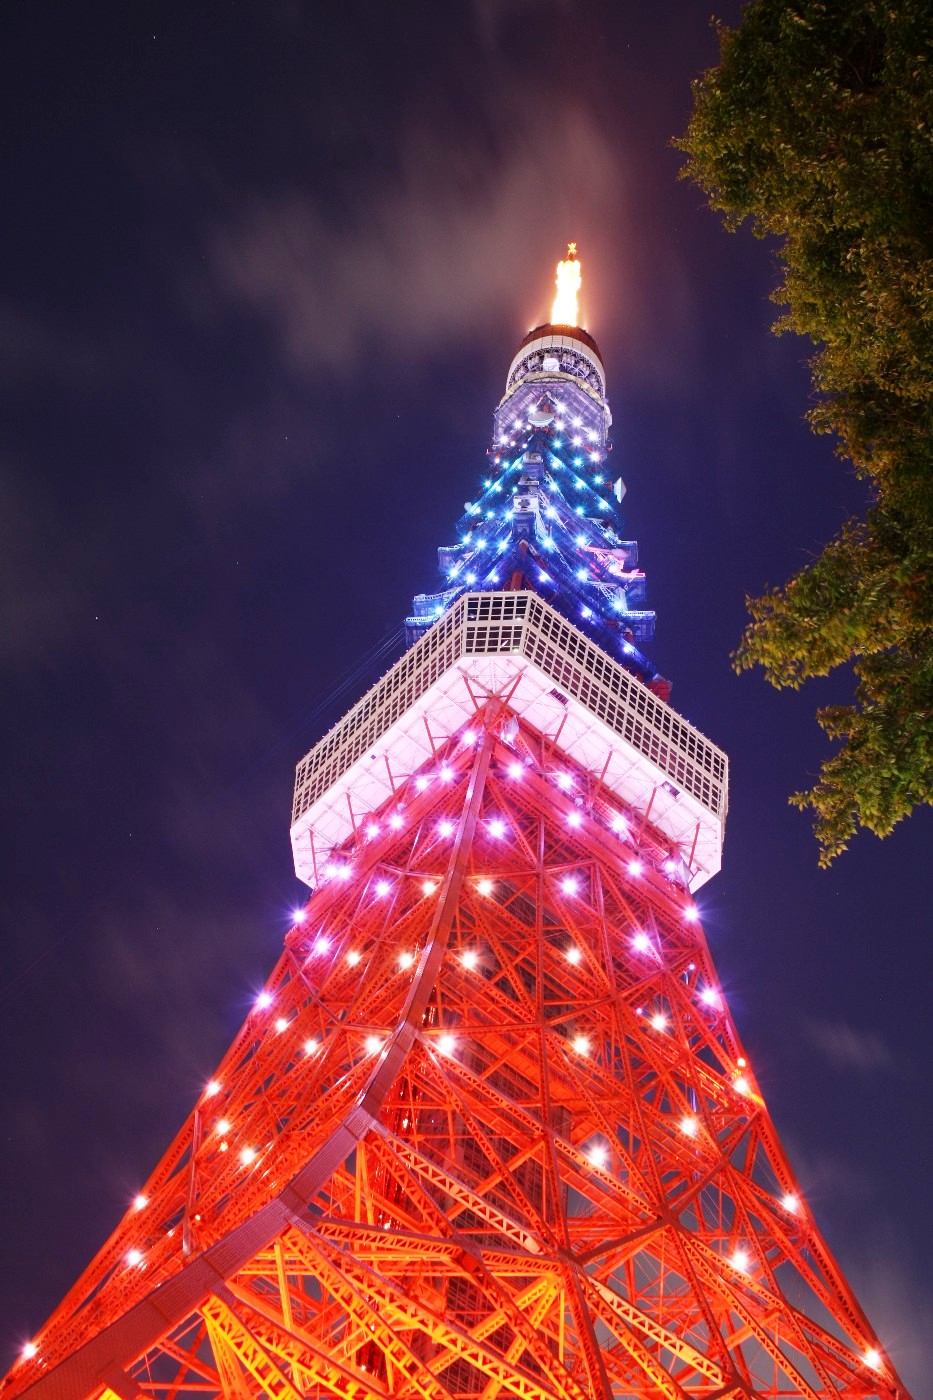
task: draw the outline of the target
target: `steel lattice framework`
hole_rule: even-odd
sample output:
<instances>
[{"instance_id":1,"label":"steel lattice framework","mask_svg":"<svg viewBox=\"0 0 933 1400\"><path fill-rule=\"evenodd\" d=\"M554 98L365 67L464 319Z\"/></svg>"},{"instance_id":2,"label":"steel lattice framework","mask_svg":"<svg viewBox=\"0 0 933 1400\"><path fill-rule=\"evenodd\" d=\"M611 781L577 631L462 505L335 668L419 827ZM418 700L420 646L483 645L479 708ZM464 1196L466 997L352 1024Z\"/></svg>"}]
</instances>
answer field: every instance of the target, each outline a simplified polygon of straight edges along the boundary
<instances>
[{"instance_id":1,"label":"steel lattice framework","mask_svg":"<svg viewBox=\"0 0 933 1400\"><path fill-rule=\"evenodd\" d=\"M778 1138L727 1007L690 892L717 870L726 808L726 757L671 710L647 664L627 641L615 658L531 588L536 535L515 541L510 588L452 592L432 622L413 616L414 646L299 765L293 813L296 864L314 889L263 992L187 1121L124 1220L5 1380L2 1397L254 1400L500 1400L908 1400L893 1368L822 1238ZM583 410L607 418L595 345L585 333L533 331L511 369L502 422L519 394L537 400L542 374L569 379ZM516 497L552 490L541 463L542 425L533 422ZM621 547L597 545L582 537L600 567L617 568ZM567 343L584 368L538 370Z\"/></svg>"},{"instance_id":2,"label":"steel lattice framework","mask_svg":"<svg viewBox=\"0 0 933 1400\"><path fill-rule=\"evenodd\" d=\"M648 867L632 873L632 851L590 776L527 729L502 742L507 707L486 707L486 716L439 751L426 785L382 813L379 834L357 839L352 880L328 882L311 900L261 998L192 1116L146 1187L146 1205L131 1212L48 1327L37 1372L24 1365L9 1394L153 1396L542 1397L878 1397L898 1394L891 1372L865 1364L877 1341L815 1228L741 1051L690 896Z\"/></svg>"}]
</instances>

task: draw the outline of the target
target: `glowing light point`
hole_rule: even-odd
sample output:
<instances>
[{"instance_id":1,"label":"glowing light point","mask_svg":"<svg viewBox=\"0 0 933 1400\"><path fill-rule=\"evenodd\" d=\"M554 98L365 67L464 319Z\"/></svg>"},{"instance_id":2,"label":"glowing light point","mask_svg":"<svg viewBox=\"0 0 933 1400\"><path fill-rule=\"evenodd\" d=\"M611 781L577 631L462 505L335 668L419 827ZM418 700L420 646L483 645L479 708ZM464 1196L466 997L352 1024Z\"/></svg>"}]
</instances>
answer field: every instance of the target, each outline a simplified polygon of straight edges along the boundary
<instances>
[{"instance_id":1,"label":"glowing light point","mask_svg":"<svg viewBox=\"0 0 933 1400\"><path fill-rule=\"evenodd\" d=\"M425 880L422 885L422 891L424 895L428 896L432 895L436 892L437 886L435 882L431 880Z\"/></svg>"},{"instance_id":2,"label":"glowing light point","mask_svg":"<svg viewBox=\"0 0 933 1400\"><path fill-rule=\"evenodd\" d=\"M570 789L573 784L573 780L570 774L562 772L557 775L556 780L558 787L565 791Z\"/></svg>"},{"instance_id":3,"label":"glowing light point","mask_svg":"<svg viewBox=\"0 0 933 1400\"><path fill-rule=\"evenodd\" d=\"M304 1042L304 1051L306 1055L312 1055L318 1050L319 1046L317 1039L312 1037L308 1039Z\"/></svg>"},{"instance_id":4,"label":"glowing light point","mask_svg":"<svg viewBox=\"0 0 933 1400\"><path fill-rule=\"evenodd\" d=\"M660 1032L664 1031L668 1025L666 1016L663 1013L659 1012L653 1015L650 1023L653 1029Z\"/></svg>"},{"instance_id":5,"label":"glowing light point","mask_svg":"<svg viewBox=\"0 0 933 1400\"><path fill-rule=\"evenodd\" d=\"M737 1092L743 1095L747 1095L750 1091L750 1086L748 1080L743 1076L739 1076L734 1082L734 1086Z\"/></svg>"},{"instance_id":6,"label":"glowing light point","mask_svg":"<svg viewBox=\"0 0 933 1400\"><path fill-rule=\"evenodd\" d=\"M785 1210L792 1214L798 1213L800 1203L798 1197L792 1193L786 1193L782 1200L782 1205Z\"/></svg>"},{"instance_id":7,"label":"glowing light point","mask_svg":"<svg viewBox=\"0 0 933 1400\"><path fill-rule=\"evenodd\" d=\"M514 763L509 766L508 771L509 778L517 779L522 776L523 769L521 763Z\"/></svg>"},{"instance_id":8,"label":"glowing light point","mask_svg":"<svg viewBox=\"0 0 933 1400\"><path fill-rule=\"evenodd\" d=\"M377 1053L382 1047L382 1038L377 1035L371 1035L366 1038L365 1048L368 1054L373 1054Z\"/></svg>"},{"instance_id":9,"label":"glowing light point","mask_svg":"<svg viewBox=\"0 0 933 1400\"><path fill-rule=\"evenodd\" d=\"M475 950L467 949L461 954L461 964L470 971L476 967L478 960L478 954Z\"/></svg>"},{"instance_id":10,"label":"glowing light point","mask_svg":"<svg viewBox=\"0 0 933 1400\"><path fill-rule=\"evenodd\" d=\"M644 931L640 931L633 936L632 945L635 950L640 953L650 952L651 946L651 941L648 935Z\"/></svg>"},{"instance_id":11,"label":"glowing light point","mask_svg":"<svg viewBox=\"0 0 933 1400\"><path fill-rule=\"evenodd\" d=\"M454 826L452 822L448 820L444 820L439 823L438 831L442 837L448 837L452 835L454 830Z\"/></svg>"},{"instance_id":12,"label":"glowing light point","mask_svg":"<svg viewBox=\"0 0 933 1400\"><path fill-rule=\"evenodd\" d=\"M629 862L628 867L629 874L636 877L642 874L644 870L644 866L642 862L636 859Z\"/></svg>"},{"instance_id":13,"label":"glowing light point","mask_svg":"<svg viewBox=\"0 0 933 1400\"><path fill-rule=\"evenodd\" d=\"M393 814L389 820L390 827L394 830L399 830L403 825L403 818L398 814Z\"/></svg>"},{"instance_id":14,"label":"glowing light point","mask_svg":"<svg viewBox=\"0 0 933 1400\"><path fill-rule=\"evenodd\" d=\"M399 955L398 961L400 968L405 969L411 967L415 959L413 953L407 950Z\"/></svg>"},{"instance_id":15,"label":"glowing light point","mask_svg":"<svg viewBox=\"0 0 933 1400\"><path fill-rule=\"evenodd\" d=\"M750 1265L750 1257L748 1253L745 1249L739 1248L734 1251L731 1261L734 1267L741 1272L748 1272Z\"/></svg>"},{"instance_id":16,"label":"glowing light point","mask_svg":"<svg viewBox=\"0 0 933 1400\"><path fill-rule=\"evenodd\" d=\"M391 885L387 880L381 879L376 882L375 887L375 892L377 896L381 898L387 896L391 889Z\"/></svg>"},{"instance_id":17,"label":"glowing light point","mask_svg":"<svg viewBox=\"0 0 933 1400\"><path fill-rule=\"evenodd\" d=\"M132 1267L138 1266L142 1262L143 1256L142 1252L137 1248L131 1248L125 1256L127 1264Z\"/></svg>"},{"instance_id":18,"label":"glowing light point","mask_svg":"<svg viewBox=\"0 0 933 1400\"><path fill-rule=\"evenodd\" d=\"M356 950L350 950L347 954L346 960L350 966L355 966L361 961L361 954Z\"/></svg>"},{"instance_id":19,"label":"glowing light point","mask_svg":"<svg viewBox=\"0 0 933 1400\"><path fill-rule=\"evenodd\" d=\"M418 791L424 791L427 787L429 783L429 779L425 775L420 775L416 778L415 785Z\"/></svg>"},{"instance_id":20,"label":"glowing light point","mask_svg":"<svg viewBox=\"0 0 933 1400\"><path fill-rule=\"evenodd\" d=\"M582 955L580 950L576 945L572 945L567 948L565 956L570 963L575 965L579 963Z\"/></svg>"},{"instance_id":21,"label":"glowing light point","mask_svg":"<svg viewBox=\"0 0 933 1400\"><path fill-rule=\"evenodd\" d=\"M287 1030L289 1022L288 1022L287 1018L281 1016L276 1019L275 1028L278 1033L281 1033Z\"/></svg>"},{"instance_id":22,"label":"glowing light point","mask_svg":"<svg viewBox=\"0 0 933 1400\"><path fill-rule=\"evenodd\" d=\"M685 907L684 914L684 919L688 922L696 922L699 918L699 913L696 907L692 905Z\"/></svg>"},{"instance_id":23,"label":"glowing light point","mask_svg":"<svg viewBox=\"0 0 933 1400\"><path fill-rule=\"evenodd\" d=\"M142 1194L137 1194L134 1199L133 1204L134 1210L139 1211L145 1208L148 1203L148 1198Z\"/></svg>"},{"instance_id":24,"label":"glowing light point","mask_svg":"<svg viewBox=\"0 0 933 1400\"><path fill-rule=\"evenodd\" d=\"M869 1348L865 1353L864 1359L867 1366L871 1369L876 1370L880 1370L882 1366L882 1358L881 1354L877 1348Z\"/></svg>"},{"instance_id":25,"label":"glowing light point","mask_svg":"<svg viewBox=\"0 0 933 1400\"><path fill-rule=\"evenodd\" d=\"M577 811L571 811L567 816L567 824L572 827L577 828L581 826L583 818L581 814Z\"/></svg>"},{"instance_id":26,"label":"glowing light point","mask_svg":"<svg viewBox=\"0 0 933 1400\"><path fill-rule=\"evenodd\" d=\"M324 935L318 937L314 945L314 951L319 954L326 952L329 947L329 941Z\"/></svg>"},{"instance_id":27,"label":"glowing light point","mask_svg":"<svg viewBox=\"0 0 933 1400\"><path fill-rule=\"evenodd\" d=\"M256 998L254 1005L257 1010L267 1009L272 1004L272 995L268 992L263 990Z\"/></svg>"},{"instance_id":28,"label":"glowing light point","mask_svg":"<svg viewBox=\"0 0 933 1400\"><path fill-rule=\"evenodd\" d=\"M477 887L479 894L487 897L492 895L494 891L494 883L488 879L481 879L478 883Z\"/></svg>"},{"instance_id":29,"label":"glowing light point","mask_svg":"<svg viewBox=\"0 0 933 1400\"><path fill-rule=\"evenodd\" d=\"M556 273L556 293L551 312L551 323L555 325L577 326L579 322L577 301L582 279L581 265L577 258L576 242L568 243L567 258L558 263Z\"/></svg>"},{"instance_id":30,"label":"glowing light point","mask_svg":"<svg viewBox=\"0 0 933 1400\"><path fill-rule=\"evenodd\" d=\"M579 889L579 882L573 877L566 877L561 883L561 888L564 893L570 895L576 894Z\"/></svg>"},{"instance_id":31,"label":"glowing light point","mask_svg":"<svg viewBox=\"0 0 933 1400\"><path fill-rule=\"evenodd\" d=\"M241 1149L239 1156L243 1165L250 1165L255 1159L257 1154L255 1149L248 1146Z\"/></svg>"},{"instance_id":32,"label":"glowing light point","mask_svg":"<svg viewBox=\"0 0 933 1400\"><path fill-rule=\"evenodd\" d=\"M443 1055L448 1056L452 1054L456 1047L456 1039L451 1033L445 1033L438 1037L437 1044L438 1052Z\"/></svg>"},{"instance_id":33,"label":"glowing light point","mask_svg":"<svg viewBox=\"0 0 933 1400\"><path fill-rule=\"evenodd\" d=\"M23 1360L29 1360L36 1356L38 1351L37 1343L30 1341L23 1345L21 1349L20 1355Z\"/></svg>"},{"instance_id":34,"label":"glowing light point","mask_svg":"<svg viewBox=\"0 0 933 1400\"><path fill-rule=\"evenodd\" d=\"M371 839L378 835L380 829L377 823L369 823L366 829L367 836Z\"/></svg>"},{"instance_id":35,"label":"glowing light point","mask_svg":"<svg viewBox=\"0 0 933 1400\"><path fill-rule=\"evenodd\" d=\"M216 1128L219 1135L224 1136L230 1131L230 1122L226 1119L223 1118L217 1121Z\"/></svg>"},{"instance_id":36,"label":"glowing light point","mask_svg":"<svg viewBox=\"0 0 933 1400\"><path fill-rule=\"evenodd\" d=\"M589 1053L590 1047L590 1042L586 1036L581 1035L574 1038L572 1045L575 1052L581 1055L585 1055Z\"/></svg>"},{"instance_id":37,"label":"glowing light point","mask_svg":"<svg viewBox=\"0 0 933 1400\"><path fill-rule=\"evenodd\" d=\"M489 826L489 831L492 836L496 838L502 838L506 832L506 828L505 824L502 820L497 818L490 821Z\"/></svg>"},{"instance_id":38,"label":"glowing light point","mask_svg":"<svg viewBox=\"0 0 933 1400\"><path fill-rule=\"evenodd\" d=\"M293 922L296 924L300 924L304 922L307 916L307 911L303 908L296 908L293 912Z\"/></svg>"},{"instance_id":39,"label":"glowing light point","mask_svg":"<svg viewBox=\"0 0 933 1400\"><path fill-rule=\"evenodd\" d=\"M204 1092L206 1097L213 1097L219 1092L221 1087L219 1081L213 1079L207 1082Z\"/></svg>"},{"instance_id":40,"label":"glowing light point","mask_svg":"<svg viewBox=\"0 0 933 1400\"><path fill-rule=\"evenodd\" d=\"M717 1007L719 1003L718 993L711 987L704 987L700 994L701 1001L706 1005L712 1007Z\"/></svg>"},{"instance_id":41,"label":"glowing light point","mask_svg":"<svg viewBox=\"0 0 933 1400\"><path fill-rule=\"evenodd\" d=\"M699 1124L697 1118L690 1116L685 1116L680 1123L680 1130L687 1136L692 1138L697 1135Z\"/></svg>"}]
</instances>

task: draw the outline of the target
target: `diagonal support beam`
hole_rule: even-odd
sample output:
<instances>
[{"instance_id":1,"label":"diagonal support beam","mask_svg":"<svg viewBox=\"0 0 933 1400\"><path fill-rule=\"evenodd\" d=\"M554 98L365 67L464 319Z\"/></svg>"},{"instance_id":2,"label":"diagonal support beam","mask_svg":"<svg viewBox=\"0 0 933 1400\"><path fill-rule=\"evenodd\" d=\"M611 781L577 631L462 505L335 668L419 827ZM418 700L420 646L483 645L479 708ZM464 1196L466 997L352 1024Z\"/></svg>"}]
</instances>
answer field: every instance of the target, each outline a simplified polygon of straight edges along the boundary
<instances>
[{"instance_id":1,"label":"diagonal support beam","mask_svg":"<svg viewBox=\"0 0 933 1400\"><path fill-rule=\"evenodd\" d=\"M194 1311L232 1275L291 1224L299 1221L311 1200L375 1124L401 1068L417 1037L446 951L449 933L457 910L482 801L494 740L492 729L502 705L493 700L485 706L483 736L476 749L462 813L426 944L397 1024L356 1101L332 1133L280 1194L192 1261L54 1367L23 1392L36 1400L79 1400L104 1385L110 1368L130 1365L169 1330Z\"/></svg>"}]
</instances>

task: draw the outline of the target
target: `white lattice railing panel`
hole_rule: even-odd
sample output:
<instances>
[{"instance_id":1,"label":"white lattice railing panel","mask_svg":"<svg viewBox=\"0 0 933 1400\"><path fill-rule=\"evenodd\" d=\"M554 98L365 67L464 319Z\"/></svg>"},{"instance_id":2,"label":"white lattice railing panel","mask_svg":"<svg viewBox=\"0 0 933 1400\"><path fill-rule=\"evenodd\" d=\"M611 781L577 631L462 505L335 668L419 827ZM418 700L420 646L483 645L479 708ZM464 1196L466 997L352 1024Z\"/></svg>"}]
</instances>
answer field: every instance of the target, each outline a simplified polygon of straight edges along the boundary
<instances>
[{"instance_id":1,"label":"white lattice railing panel","mask_svg":"<svg viewBox=\"0 0 933 1400\"><path fill-rule=\"evenodd\" d=\"M724 753L546 603L531 592L466 593L304 757L297 767L292 821L296 863L302 878L313 880L305 848L313 831L319 847L338 846L352 828L347 810L364 811L380 805L392 792L390 754L398 772L411 772L431 756L424 716L437 736L454 732L474 715L471 685L488 694L520 680L510 703L535 728L552 735L560 728L558 746L583 763L608 762L606 781L629 803L651 805L651 819L679 845L689 841L698 884L718 870L727 804L728 760Z\"/></svg>"}]
</instances>

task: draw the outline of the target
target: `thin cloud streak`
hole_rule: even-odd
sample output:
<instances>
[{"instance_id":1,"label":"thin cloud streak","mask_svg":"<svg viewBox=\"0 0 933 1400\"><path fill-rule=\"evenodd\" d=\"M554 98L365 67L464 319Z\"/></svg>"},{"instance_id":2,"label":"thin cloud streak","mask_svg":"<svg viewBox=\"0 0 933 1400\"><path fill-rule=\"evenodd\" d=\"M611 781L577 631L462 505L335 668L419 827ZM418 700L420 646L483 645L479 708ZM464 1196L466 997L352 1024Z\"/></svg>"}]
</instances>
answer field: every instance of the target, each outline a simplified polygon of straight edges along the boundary
<instances>
[{"instance_id":1,"label":"thin cloud streak","mask_svg":"<svg viewBox=\"0 0 933 1400\"><path fill-rule=\"evenodd\" d=\"M897 1065L893 1052L878 1033L870 1030L856 1030L842 1022L825 1022L810 1019L806 1024L806 1034L811 1042L834 1067L841 1069L853 1069L860 1072L893 1071Z\"/></svg>"},{"instance_id":2,"label":"thin cloud streak","mask_svg":"<svg viewBox=\"0 0 933 1400\"><path fill-rule=\"evenodd\" d=\"M210 255L214 294L259 317L272 330L289 367L302 378L323 371L343 378L371 355L426 354L450 338L486 333L500 316L545 319L547 308L541 301L540 268L554 262L562 247L557 230L586 239L579 223L614 225L622 175L619 157L589 115L569 108L554 111L546 124L514 113L507 146L496 160L484 149L452 151L446 140L420 135L403 153L397 178L366 202L366 217L338 234L317 204L299 195L259 201L238 222L216 235Z\"/></svg>"}]
</instances>

